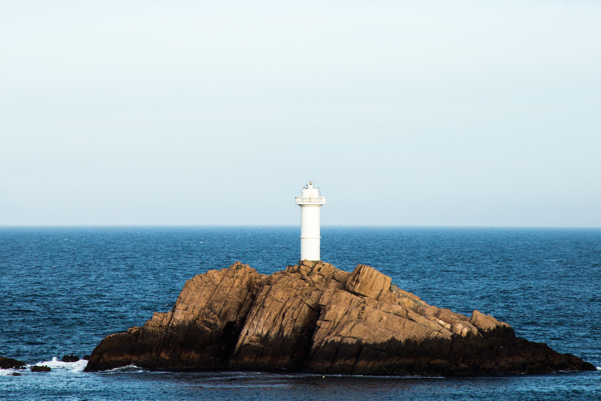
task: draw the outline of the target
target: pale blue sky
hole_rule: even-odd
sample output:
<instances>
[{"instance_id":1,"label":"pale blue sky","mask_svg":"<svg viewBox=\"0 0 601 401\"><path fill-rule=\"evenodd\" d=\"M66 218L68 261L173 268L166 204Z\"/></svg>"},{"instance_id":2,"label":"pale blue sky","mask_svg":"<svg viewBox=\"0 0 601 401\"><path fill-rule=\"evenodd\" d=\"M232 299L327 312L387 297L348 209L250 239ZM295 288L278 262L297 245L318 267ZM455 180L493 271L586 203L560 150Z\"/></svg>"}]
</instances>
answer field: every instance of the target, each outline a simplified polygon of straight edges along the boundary
<instances>
[{"instance_id":1,"label":"pale blue sky","mask_svg":"<svg viewBox=\"0 0 601 401\"><path fill-rule=\"evenodd\" d=\"M601 226L601 1L223 1L18 1L0 2L0 225L159 224L299 224L300 208L293 203L303 185L313 178L328 200L322 211L323 225Z\"/></svg>"}]
</instances>

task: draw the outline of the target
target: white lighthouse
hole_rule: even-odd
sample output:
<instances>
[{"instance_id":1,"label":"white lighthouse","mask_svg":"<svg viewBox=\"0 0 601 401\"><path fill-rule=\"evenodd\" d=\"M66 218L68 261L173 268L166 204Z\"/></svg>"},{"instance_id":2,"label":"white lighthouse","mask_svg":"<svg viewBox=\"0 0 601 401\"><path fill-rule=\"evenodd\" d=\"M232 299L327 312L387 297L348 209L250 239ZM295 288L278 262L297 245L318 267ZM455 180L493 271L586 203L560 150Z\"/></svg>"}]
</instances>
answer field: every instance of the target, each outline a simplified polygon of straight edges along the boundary
<instances>
[{"instance_id":1,"label":"white lighthouse","mask_svg":"<svg viewBox=\"0 0 601 401\"><path fill-rule=\"evenodd\" d=\"M295 203L301 207L301 260L320 261L320 207L325 204L325 197L321 197L320 188L315 188L311 182L303 188L301 196L295 198Z\"/></svg>"}]
</instances>

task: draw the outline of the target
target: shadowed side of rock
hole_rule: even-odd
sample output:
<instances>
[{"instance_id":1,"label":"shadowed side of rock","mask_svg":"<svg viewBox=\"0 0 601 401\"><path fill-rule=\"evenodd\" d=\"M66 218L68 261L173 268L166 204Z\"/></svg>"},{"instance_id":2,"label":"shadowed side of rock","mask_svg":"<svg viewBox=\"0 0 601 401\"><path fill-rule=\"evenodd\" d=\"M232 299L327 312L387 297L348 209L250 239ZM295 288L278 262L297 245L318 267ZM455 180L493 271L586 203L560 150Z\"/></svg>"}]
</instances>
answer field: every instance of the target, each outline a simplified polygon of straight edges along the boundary
<instances>
[{"instance_id":1,"label":"shadowed side of rock","mask_svg":"<svg viewBox=\"0 0 601 401\"><path fill-rule=\"evenodd\" d=\"M217 369L226 367L248 312L261 285L261 281L265 278L247 265L237 262L228 269L212 270L197 276L186 282L171 312L165 313L157 313L142 327L134 327L123 333L119 333L108 336L96 347L90 358L86 371L104 370L131 364L150 369L177 370Z\"/></svg>"},{"instance_id":2,"label":"shadowed side of rock","mask_svg":"<svg viewBox=\"0 0 601 401\"><path fill-rule=\"evenodd\" d=\"M18 360L10 358L2 357L0 355L0 369L20 369L25 367L25 362Z\"/></svg>"}]
</instances>

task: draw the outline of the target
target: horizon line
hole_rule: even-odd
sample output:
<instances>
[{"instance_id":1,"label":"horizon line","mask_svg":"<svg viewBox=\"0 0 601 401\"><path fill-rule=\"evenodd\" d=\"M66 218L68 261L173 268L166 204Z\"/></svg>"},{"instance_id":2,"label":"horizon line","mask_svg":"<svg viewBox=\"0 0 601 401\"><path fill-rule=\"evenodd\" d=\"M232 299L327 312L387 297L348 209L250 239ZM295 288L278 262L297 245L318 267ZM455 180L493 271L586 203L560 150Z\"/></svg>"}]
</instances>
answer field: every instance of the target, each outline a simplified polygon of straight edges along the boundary
<instances>
[{"instance_id":1,"label":"horizon line","mask_svg":"<svg viewBox=\"0 0 601 401\"><path fill-rule=\"evenodd\" d=\"M0 229L5 228L104 228L156 228L160 227L183 228L206 227L295 227L300 229L300 225L280 224L274 224L270 225L262 224L167 224L35 224L13 225L4 225L0 224ZM526 229L601 229L599 226L543 226L495 225L370 225L360 224L356 225L348 224L332 224L330 225L321 225L321 227L352 227L375 228L503 228Z\"/></svg>"}]
</instances>

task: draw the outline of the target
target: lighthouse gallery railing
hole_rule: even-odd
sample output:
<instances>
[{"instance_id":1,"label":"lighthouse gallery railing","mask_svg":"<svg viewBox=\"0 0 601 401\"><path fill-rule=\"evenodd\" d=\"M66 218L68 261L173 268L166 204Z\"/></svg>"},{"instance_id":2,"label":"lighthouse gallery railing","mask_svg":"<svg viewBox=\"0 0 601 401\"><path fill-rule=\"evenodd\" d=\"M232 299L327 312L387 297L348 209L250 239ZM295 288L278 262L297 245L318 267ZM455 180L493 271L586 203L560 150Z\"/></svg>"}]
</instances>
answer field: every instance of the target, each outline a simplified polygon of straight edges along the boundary
<instances>
[{"instance_id":1,"label":"lighthouse gallery railing","mask_svg":"<svg viewBox=\"0 0 601 401\"><path fill-rule=\"evenodd\" d=\"M298 205L300 203L307 204L325 204L325 197L295 197L295 201Z\"/></svg>"}]
</instances>

